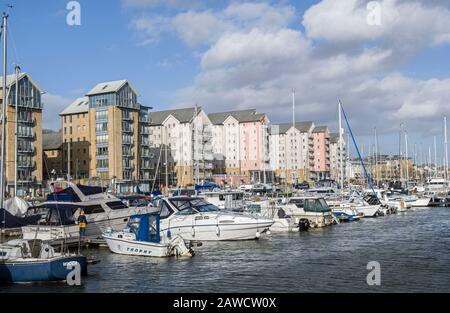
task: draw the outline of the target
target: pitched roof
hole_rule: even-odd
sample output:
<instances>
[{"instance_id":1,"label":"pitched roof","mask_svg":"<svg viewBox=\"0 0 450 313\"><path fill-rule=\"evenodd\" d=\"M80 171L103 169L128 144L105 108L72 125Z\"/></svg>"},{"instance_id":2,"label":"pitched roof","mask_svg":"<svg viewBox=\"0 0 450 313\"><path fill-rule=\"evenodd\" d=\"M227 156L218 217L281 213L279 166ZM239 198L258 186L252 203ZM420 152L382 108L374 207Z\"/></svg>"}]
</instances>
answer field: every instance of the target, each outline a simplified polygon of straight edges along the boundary
<instances>
[{"instance_id":1,"label":"pitched roof","mask_svg":"<svg viewBox=\"0 0 450 313\"><path fill-rule=\"evenodd\" d=\"M100 94L111 93L119 91L126 83L128 83L131 89L139 96L139 92L134 88L128 80L117 80L115 81L105 82L99 83L85 95L88 96L96 95Z\"/></svg>"},{"instance_id":2,"label":"pitched roof","mask_svg":"<svg viewBox=\"0 0 450 313\"><path fill-rule=\"evenodd\" d=\"M313 133L319 133L324 132L328 130L328 127L326 126L316 126L313 131Z\"/></svg>"},{"instance_id":3,"label":"pitched roof","mask_svg":"<svg viewBox=\"0 0 450 313\"><path fill-rule=\"evenodd\" d=\"M223 124L227 118L231 116L241 123L248 122L253 122L262 120L266 115L266 114L257 112L256 109L250 109L246 110L233 111L225 112L221 112L208 114L209 119L211 120L212 124L217 125Z\"/></svg>"},{"instance_id":4,"label":"pitched roof","mask_svg":"<svg viewBox=\"0 0 450 313\"><path fill-rule=\"evenodd\" d=\"M162 125L163 122L171 115L175 118L181 123L188 123L193 119L195 112L195 107L191 108L188 108L168 110L162 111L152 112L150 113L151 125ZM198 112L200 112L202 107L198 107Z\"/></svg>"},{"instance_id":5,"label":"pitched roof","mask_svg":"<svg viewBox=\"0 0 450 313\"><path fill-rule=\"evenodd\" d=\"M43 150L55 150L61 147L62 143L62 133L61 131L57 132L52 131L48 132L43 130L42 138L42 142Z\"/></svg>"},{"instance_id":6,"label":"pitched roof","mask_svg":"<svg viewBox=\"0 0 450 313\"><path fill-rule=\"evenodd\" d=\"M87 96L83 97L78 98L74 101L65 109L60 113L60 115L64 115L80 113L87 113L89 109L89 99Z\"/></svg>"},{"instance_id":7,"label":"pitched roof","mask_svg":"<svg viewBox=\"0 0 450 313\"><path fill-rule=\"evenodd\" d=\"M281 124L273 124L271 128L271 134L285 134L292 127L292 123L283 123ZM305 121L307 122L299 122L295 123L295 127L302 133L307 132L312 128L313 122L309 121Z\"/></svg>"},{"instance_id":8,"label":"pitched roof","mask_svg":"<svg viewBox=\"0 0 450 313\"><path fill-rule=\"evenodd\" d=\"M36 83L28 73L24 72L20 73L18 78L19 80L26 76L38 90L42 93L44 92L40 86ZM6 83L7 87L10 87L15 84L16 79L16 75L14 74L9 74L11 75L7 75ZM3 76L0 76L0 90L3 89Z\"/></svg>"},{"instance_id":9,"label":"pitched roof","mask_svg":"<svg viewBox=\"0 0 450 313\"><path fill-rule=\"evenodd\" d=\"M337 133L330 133L330 143L338 143L339 141L339 134Z\"/></svg>"}]
</instances>

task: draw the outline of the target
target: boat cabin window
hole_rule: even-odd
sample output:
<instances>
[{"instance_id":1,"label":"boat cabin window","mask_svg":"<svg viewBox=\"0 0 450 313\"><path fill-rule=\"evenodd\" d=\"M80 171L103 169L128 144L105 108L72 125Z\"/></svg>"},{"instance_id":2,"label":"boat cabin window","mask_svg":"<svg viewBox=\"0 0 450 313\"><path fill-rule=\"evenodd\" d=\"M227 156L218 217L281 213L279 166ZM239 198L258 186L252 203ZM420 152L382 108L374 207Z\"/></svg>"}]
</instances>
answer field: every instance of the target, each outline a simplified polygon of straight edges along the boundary
<instances>
[{"instance_id":1,"label":"boat cabin window","mask_svg":"<svg viewBox=\"0 0 450 313\"><path fill-rule=\"evenodd\" d=\"M305 199L298 199L292 198L294 199L290 199L289 202L290 204L294 204L299 208L303 208Z\"/></svg>"},{"instance_id":2,"label":"boat cabin window","mask_svg":"<svg viewBox=\"0 0 450 313\"><path fill-rule=\"evenodd\" d=\"M224 202L225 198L232 198L232 200L241 200L243 199L243 195L242 193L238 193L222 194L223 193L219 194L219 200Z\"/></svg>"},{"instance_id":3,"label":"boat cabin window","mask_svg":"<svg viewBox=\"0 0 450 313\"><path fill-rule=\"evenodd\" d=\"M195 198L191 199L174 199L170 200L173 205L180 211L185 210L189 208L194 208L196 211L201 212L208 212L219 211L220 209L216 206L208 202L203 199Z\"/></svg>"},{"instance_id":4,"label":"boat cabin window","mask_svg":"<svg viewBox=\"0 0 450 313\"><path fill-rule=\"evenodd\" d=\"M176 213L176 215L186 216L188 215L192 215L197 213L197 211L192 208L188 208L184 209Z\"/></svg>"},{"instance_id":5,"label":"boat cabin window","mask_svg":"<svg viewBox=\"0 0 450 313\"><path fill-rule=\"evenodd\" d=\"M105 212L101 205L93 205L89 206L83 207L85 214L92 214L101 213Z\"/></svg>"},{"instance_id":6,"label":"boat cabin window","mask_svg":"<svg viewBox=\"0 0 450 313\"><path fill-rule=\"evenodd\" d=\"M164 201L160 201L160 219L164 219L170 216L174 212L166 202L166 201L162 200Z\"/></svg>"},{"instance_id":7,"label":"boat cabin window","mask_svg":"<svg viewBox=\"0 0 450 313\"><path fill-rule=\"evenodd\" d=\"M304 211L307 212L327 212L331 211L326 202L324 199L306 199L304 203Z\"/></svg>"},{"instance_id":8,"label":"boat cabin window","mask_svg":"<svg viewBox=\"0 0 450 313\"><path fill-rule=\"evenodd\" d=\"M115 210L129 208L121 201L114 201L112 202L107 202L106 204L110 209Z\"/></svg>"}]
</instances>

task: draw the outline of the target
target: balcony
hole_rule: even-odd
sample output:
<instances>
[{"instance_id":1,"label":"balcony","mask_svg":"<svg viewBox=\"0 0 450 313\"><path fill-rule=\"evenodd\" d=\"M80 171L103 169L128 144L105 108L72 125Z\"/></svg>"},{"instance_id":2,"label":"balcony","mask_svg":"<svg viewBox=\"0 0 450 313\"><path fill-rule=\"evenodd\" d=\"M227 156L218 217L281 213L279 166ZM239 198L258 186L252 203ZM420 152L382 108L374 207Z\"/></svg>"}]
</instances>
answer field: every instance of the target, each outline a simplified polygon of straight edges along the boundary
<instances>
[{"instance_id":1,"label":"balcony","mask_svg":"<svg viewBox=\"0 0 450 313\"><path fill-rule=\"evenodd\" d=\"M21 132L19 131L17 135L20 138L34 138L35 136L34 132L28 133L30 132Z\"/></svg>"},{"instance_id":2,"label":"balcony","mask_svg":"<svg viewBox=\"0 0 450 313\"><path fill-rule=\"evenodd\" d=\"M18 122L22 124L30 124L34 126L36 119L32 117L28 117L20 116L18 118Z\"/></svg>"},{"instance_id":3,"label":"balcony","mask_svg":"<svg viewBox=\"0 0 450 313\"><path fill-rule=\"evenodd\" d=\"M145 117L141 116L140 115L139 120L141 123L145 123L150 124L151 122L151 118L149 117Z\"/></svg>"},{"instance_id":4,"label":"balcony","mask_svg":"<svg viewBox=\"0 0 450 313\"><path fill-rule=\"evenodd\" d=\"M133 122L134 120L132 116L131 115L123 114L122 115L122 120L124 121L128 121Z\"/></svg>"},{"instance_id":5,"label":"balcony","mask_svg":"<svg viewBox=\"0 0 450 313\"><path fill-rule=\"evenodd\" d=\"M151 144L149 140L142 140L141 142L141 146L150 147L151 147Z\"/></svg>"},{"instance_id":6,"label":"balcony","mask_svg":"<svg viewBox=\"0 0 450 313\"><path fill-rule=\"evenodd\" d=\"M152 130L148 127L142 127L141 130L141 134L144 135L151 135L153 134Z\"/></svg>"},{"instance_id":7,"label":"balcony","mask_svg":"<svg viewBox=\"0 0 450 313\"><path fill-rule=\"evenodd\" d=\"M141 170L151 170L152 168L151 163L142 163L141 168Z\"/></svg>"},{"instance_id":8,"label":"balcony","mask_svg":"<svg viewBox=\"0 0 450 313\"><path fill-rule=\"evenodd\" d=\"M18 161L17 164L18 168L29 169L34 169L36 164L35 162L24 162Z\"/></svg>"},{"instance_id":9,"label":"balcony","mask_svg":"<svg viewBox=\"0 0 450 313\"><path fill-rule=\"evenodd\" d=\"M20 154L34 154L35 150L34 146L28 146L24 147L18 146L18 148L17 152Z\"/></svg>"},{"instance_id":10,"label":"balcony","mask_svg":"<svg viewBox=\"0 0 450 313\"><path fill-rule=\"evenodd\" d=\"M132 134L134 132L132 128L130 127L123 127L122 130L123 133L127 133Z\"/></svg>"}]
</instances>

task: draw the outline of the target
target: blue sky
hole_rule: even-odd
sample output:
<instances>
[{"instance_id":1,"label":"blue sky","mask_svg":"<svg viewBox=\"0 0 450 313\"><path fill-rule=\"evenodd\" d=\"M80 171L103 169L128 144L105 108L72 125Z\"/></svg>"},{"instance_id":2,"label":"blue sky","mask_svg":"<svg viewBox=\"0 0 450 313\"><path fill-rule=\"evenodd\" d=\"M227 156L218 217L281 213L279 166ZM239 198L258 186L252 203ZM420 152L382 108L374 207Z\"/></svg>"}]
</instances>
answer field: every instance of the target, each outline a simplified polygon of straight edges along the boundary
<instances>
[{"instance_id":1,"label":"blue sky","mask_svg":"<svg viewBox=\"0 0 450 313\"><path fill-rule=\"evenodd\" d=\"M361 19L357 14L365 11L365 0L281 1L141 0L81 0L81 26L66 25L67 0L15 1L0 0L0 4L14 3L9 17L10 29L9 64L11 73L14 62L19 62L23 70L29 72L47 93L44 126L55 129L59 126L57 113L72 100L83 95L98 82L128 78L141 93L140 102L157 110L199 103L210 112L251 107L267 113L273 122L291 121L289 89L297 89L297 120L312 120L319 124L325 123L336 131L336 101L341 97L362 144L370 144L374 126L378 128L386 151L398 151L398 129L401 122L406 124L411 137L410 142L428 146L436 134L442 143L442 116L449 113L450 77L450 26L446 21L450 14L446 1L410 0L382 1L383 25L377 29L358 27ZM412 11L418 20L410 20ZM392 12L400 14L391 20Z\"/></svg>"}]
</instances>

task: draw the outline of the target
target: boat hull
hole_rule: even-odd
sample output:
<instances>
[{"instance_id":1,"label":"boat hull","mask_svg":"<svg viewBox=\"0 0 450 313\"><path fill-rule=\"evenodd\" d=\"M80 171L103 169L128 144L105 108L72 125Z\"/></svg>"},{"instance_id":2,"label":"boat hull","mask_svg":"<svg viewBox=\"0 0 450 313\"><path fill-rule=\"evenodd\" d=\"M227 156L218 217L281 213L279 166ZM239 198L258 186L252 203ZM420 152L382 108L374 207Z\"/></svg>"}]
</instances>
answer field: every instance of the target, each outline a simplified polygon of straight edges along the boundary
<instances>
[{"instance_id":1,"label":"boat hull","mask_svg":"<svg viewBox=\"0 0 450 313\"><path fill-rule=\"evenodd\" d=\"M103 235L103 239L104 238L111 252L118 254L129 255L141 256L154 257L168 257L173 255L172 251L168 245L130 240L123 239L117 238L111 236Z\"/></svg>"},{"instance_id":2,"label":"boat hull","mask_svg":"<svg viewBox=\"0 0 450 313\"><path fill-rule=\"evenodd\" d=\"M66 280L67 276L73 269L67 269L67 264L77 262L80 264L81 272L84 275L87 271L87 259L83 256L62 256L45 260L27 261L10 261L0 262L0 282L3 283L37 282L56 281L62 281Z\"/></svg>"},{"instance_id":3,"label":"boat hull","mask_svg":"<svg viewBox=\"0 0 450 313\"><path fill-rule=\"evenodd\" d=\"M172 226L169 228L161 228L164 235L170 238L172 236L179 235L184 239L190 241L222 241L245 240L249 240L258 239L261 233L265 232L274 223L271 219L270 221L257 223L242 223L236 224L232 223L208 224L186 225ZM168 231L170 231L170 236L168 236Z\"/></svg>"}]
</instances>

